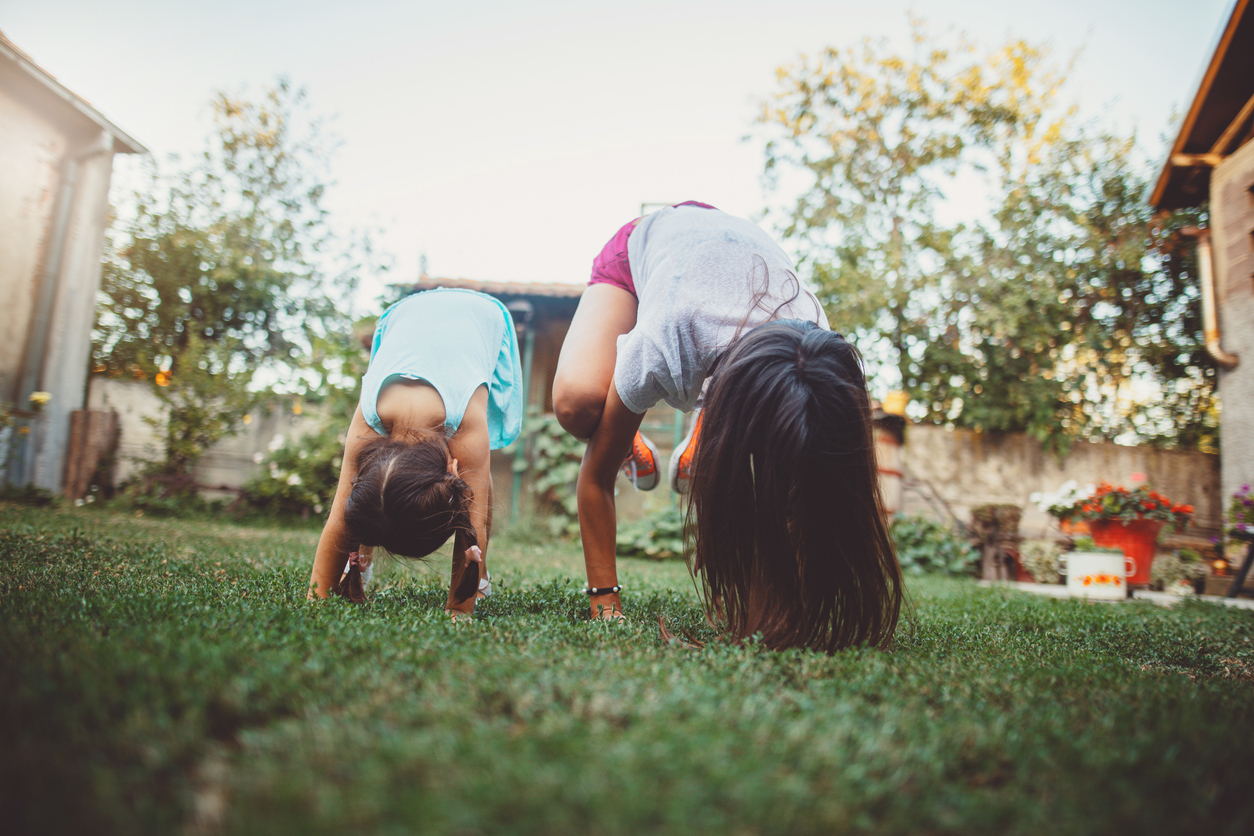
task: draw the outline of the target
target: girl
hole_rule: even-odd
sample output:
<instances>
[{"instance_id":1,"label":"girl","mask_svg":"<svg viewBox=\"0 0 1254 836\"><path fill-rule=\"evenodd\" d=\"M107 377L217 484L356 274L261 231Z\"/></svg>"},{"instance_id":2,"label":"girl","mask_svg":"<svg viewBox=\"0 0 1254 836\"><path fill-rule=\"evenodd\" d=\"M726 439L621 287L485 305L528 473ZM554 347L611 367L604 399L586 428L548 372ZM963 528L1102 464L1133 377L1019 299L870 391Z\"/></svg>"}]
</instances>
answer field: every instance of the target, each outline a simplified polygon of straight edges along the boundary
<instances>
[{"instance_id":1,"label":"girl","mask_svg":"<svg viewBox=\"0 0 1254 836\"><path fill-rule=\"evenodd\" d=\"M492 490L488 451L509 445L520 433L522 412L519 353L512 318L502 303L491 296L467 290L441 289L415 294L390 307L378 321L360 400L349 427L337 491L317 550L310 583L310 596L326 597L332 591L359 601L371 570L373 547L382 546L393 554L416 558L430 554L453 536L452 578L446 610L454 617L472 613L476 599L491 593L485 557L491 528Z\"/></svg>"},{"instance_id":2,"label":"girl","mask_svg":"<svg viewBox=\"0 0 1254 836\"><path fill-rule=\"evenodd\" d=\"M659 401L690 411L704 395L700 435L684 445L692 453L690 473L676 473L680 450L672 461L672 484L691 479L688 510L695 540L691 567L699 579L708 614L725 620L728 633L739 640L758 634L770 648L807 647L828 651L859 644L883 645L894 632L901 601L901 576L882 515L870 428L870 406L860 358L853 346L829 329L818 299L801 287L785 251L757 226L695 201L663 209L622 227L597 259L561 352L554 387L554 406L563 428L588 443L577 483L579 517L593 616L623 618L615 556L614 478L626 459L635 474L657 474L656 453L637 431L644 412Z\"/></svg>"}]
</instances>

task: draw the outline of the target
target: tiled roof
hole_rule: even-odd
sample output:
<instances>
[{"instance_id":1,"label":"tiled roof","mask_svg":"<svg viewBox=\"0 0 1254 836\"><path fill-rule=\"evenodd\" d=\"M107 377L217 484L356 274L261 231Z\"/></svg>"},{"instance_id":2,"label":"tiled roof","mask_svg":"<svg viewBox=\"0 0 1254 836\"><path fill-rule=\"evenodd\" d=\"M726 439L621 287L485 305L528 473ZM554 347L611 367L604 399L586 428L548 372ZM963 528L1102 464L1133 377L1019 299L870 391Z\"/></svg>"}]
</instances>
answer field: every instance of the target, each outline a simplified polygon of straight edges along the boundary
<instances>
[{"instance_id":1,"label":"tiled roof","mask_svg":"<svg viewBox=\"0 0 1254 836\"><path fill-rule=\"evenodd\" d=\"M439 288L455 288L475 290L497 296L524 296L578 299L582 294L585 284L506 282L483 281L422 276L414 283L398 283L398 285L411 287L415 291Z\"/></svg>"}]
</instances>

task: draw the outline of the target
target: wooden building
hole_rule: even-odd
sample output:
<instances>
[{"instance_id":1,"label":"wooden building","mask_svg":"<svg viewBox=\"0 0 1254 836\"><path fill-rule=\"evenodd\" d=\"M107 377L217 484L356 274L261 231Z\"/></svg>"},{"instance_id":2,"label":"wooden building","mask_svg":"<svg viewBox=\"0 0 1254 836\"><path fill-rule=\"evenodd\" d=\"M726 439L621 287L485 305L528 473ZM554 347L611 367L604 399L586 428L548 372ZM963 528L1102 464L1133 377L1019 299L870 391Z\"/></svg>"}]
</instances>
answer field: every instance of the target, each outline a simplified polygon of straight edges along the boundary
<instances>
[{"instance_id":1,"label":"wooden building","mask_svg":"<svg viewBox=\"0 0 1254 836\"><path fill-rule=\"evenodd\" d=\"M1249 0L1236 0L1220 31L1214 52L1205 62L1199 85L1149 199L1155 208L1165 210L1209 204L1209 228L1196 230L1207 349L1219 368L1219 392L1221 400L1222 490L1225 497L1254 479L1254 16Z\"/></svg>"}]
</instances>

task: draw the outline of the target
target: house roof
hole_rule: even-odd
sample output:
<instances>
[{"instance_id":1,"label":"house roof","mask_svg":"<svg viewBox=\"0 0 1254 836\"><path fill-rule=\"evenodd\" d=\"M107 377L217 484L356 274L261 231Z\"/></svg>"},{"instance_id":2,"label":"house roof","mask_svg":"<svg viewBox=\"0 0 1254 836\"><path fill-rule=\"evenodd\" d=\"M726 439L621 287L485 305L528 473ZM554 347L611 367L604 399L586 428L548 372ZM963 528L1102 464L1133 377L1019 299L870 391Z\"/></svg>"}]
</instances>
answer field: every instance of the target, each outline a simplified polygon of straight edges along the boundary
<instances>
[{"instance_id":1,"label":"house roof","mask_svg":"<svg viewBox=\"0 0 1254 836\"><path fill-rule=\"evenodd\" d=\"M1254 130L1254 13L1248 13L1250 0L1235 0L1229 18L1219 33L1213 53L1203 71L1194 97L1151 194L1150 203L1158 209L1173 209L1199 205L1207 199L1211 168L1250 138Z\"/></svg>"},{"instance_id":2,"label":"house roof","mask_svg":"<svg viewBox=\"0 0 1254 836\"><path fill-rule=\"evenodd\" d=\"M35 63L33 59L14 44L0 30L0 60L7 60L23 75L51 93L80 115L86 118L113 137L113 152L118 153L148 153L148 149L110 121L84 99L71 91L63 85L50 73Z\"/></svg>"},{"instance_id":3,"label":"house roof","mask_svg":"<svg viewBox=\"0 0 1254 836\"><path fill-rule=\"evenodd\" d=\"M579 299L586 285L580 284L548 283L501 282L429 277L424 275L411 284L401 283L415 291L439 288L456 288L473 290L497 296L543 297L567 299Z\"/></svg>"}]
</instances>

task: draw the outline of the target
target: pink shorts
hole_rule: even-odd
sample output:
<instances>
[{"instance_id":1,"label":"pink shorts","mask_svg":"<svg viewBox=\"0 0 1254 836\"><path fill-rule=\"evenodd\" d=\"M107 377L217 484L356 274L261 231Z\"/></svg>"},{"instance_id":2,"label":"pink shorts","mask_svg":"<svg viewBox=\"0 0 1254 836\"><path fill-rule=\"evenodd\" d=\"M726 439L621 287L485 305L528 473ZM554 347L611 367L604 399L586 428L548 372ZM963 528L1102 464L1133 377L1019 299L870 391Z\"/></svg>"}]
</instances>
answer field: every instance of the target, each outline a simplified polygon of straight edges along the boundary
<instances>
[{"instance_id":1,"label":"pink shorts","mask_svg":"<svg viewBox=\"0 0 1254 836\"><path fill-rule=\"evenodd\" d=\"M588 284L606 283L620 287L637 296L630 268L628 256L628 237L642 218L636 218L620 228L605 246L599 255L594 259L591 277ZM687 201L674 206L684 206L691 205L711 209L716 207L696 201Z\"/></svg>"}]
</instances>

